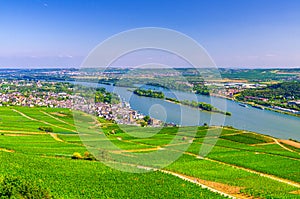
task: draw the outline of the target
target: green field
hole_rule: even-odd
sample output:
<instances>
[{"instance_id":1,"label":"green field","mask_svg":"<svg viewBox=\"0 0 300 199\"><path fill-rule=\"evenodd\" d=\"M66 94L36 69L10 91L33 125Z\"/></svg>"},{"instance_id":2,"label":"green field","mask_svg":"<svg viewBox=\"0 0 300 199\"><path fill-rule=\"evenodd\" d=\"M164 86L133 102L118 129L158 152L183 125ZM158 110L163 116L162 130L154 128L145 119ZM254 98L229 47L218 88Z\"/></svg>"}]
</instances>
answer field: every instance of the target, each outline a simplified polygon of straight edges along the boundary
<instances>
[{"instance_id":1,"label":"green field","mask_svg":"<svg viewBox=\"0 0 300 199\"><path fill-rule=\"evenodd\" d=\"M300 198L300 155L298 149L288 150L275 142L272 138L253 133L230 128L210 127L170 127L160 128L121 126L101 119L97 125L91 116L84 116L87 132L79 135L73 121L73 113L66 109L13 107L0 107L0 199L5 192L4 180L16 177L30 184L36 184L48 192L50 197L57 198L223 198L219 193L224 193L239 198ZM113 163L138 173L124 172L113 169L99 161L71 158L76 151L83 157L87 150L84 144L97 147L105 144L105 138L119 148L107 152L107 157L115 157L119 159ZM183 154L175 161L163 169L159 167L160 163L169 159L163 154ZM134 161L134 157L150 157L155 151L162 156L152 161ZM211 150L206 157L199 156L200 150ZM145 173L145 168L140 166L156 167L155 171ZM39 127L51 127L53 132L42 132ZM209 190L198 185L207 186ZM102 127L97 130L96 125ZM211 192L215 189L218 193Z\"/></svg>"}]
</instances>

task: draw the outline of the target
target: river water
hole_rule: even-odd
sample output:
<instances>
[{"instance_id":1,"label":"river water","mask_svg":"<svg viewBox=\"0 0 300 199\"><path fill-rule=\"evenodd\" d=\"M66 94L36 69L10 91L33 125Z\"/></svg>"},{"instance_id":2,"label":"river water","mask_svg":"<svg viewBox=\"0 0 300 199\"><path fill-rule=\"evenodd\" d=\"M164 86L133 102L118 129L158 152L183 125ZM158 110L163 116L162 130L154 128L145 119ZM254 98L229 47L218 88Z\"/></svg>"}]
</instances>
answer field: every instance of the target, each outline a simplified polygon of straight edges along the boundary
<instances>
[{"instance_id":1,"label":"river water","mask_svg":"<svg viewBox=\"0 0 300 199\"><path fill-rule=\"evenodd\" d=\"M145 88L149 88L162 91L166 97L175 97L180 100L186 99L191 100L196 100L212 104L214 106L224 111L228 111L232 113L231 117L220 114L201 111L187 106L182 106L160 99L141 97L133 94L129 88L121 87L117 87L110 85L106 85L102 84L77 82L86 86L99 87L104 87L108 91L117 93L124 100L130 104L131 108L145 115L149 115L154 118L170 123L179 124L183 126L198 125L202 125L206 123L210 125L215 125L232 126L236 128L273 136L278 138L285 139L293 138L300 141L300 118L298 117L288 115L267 110L262 110L252 107L242 107L236 102L222 98L197 95L190 93L178 91L171 91L163 88L150 86L142 86Z\"/></svg>"}]
</instances>

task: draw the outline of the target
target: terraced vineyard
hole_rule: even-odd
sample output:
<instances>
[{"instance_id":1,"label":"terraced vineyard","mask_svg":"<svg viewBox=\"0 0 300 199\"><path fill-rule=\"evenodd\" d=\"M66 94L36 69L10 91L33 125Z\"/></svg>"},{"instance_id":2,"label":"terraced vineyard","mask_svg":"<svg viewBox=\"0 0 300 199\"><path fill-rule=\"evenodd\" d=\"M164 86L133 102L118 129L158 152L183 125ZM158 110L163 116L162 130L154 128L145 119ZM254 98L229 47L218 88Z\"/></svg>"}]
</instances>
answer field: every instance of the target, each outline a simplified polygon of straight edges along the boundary
<instances>
[{"instance_id":1,"label":"terraced vineyard","mask_svg":"<svg viewBox=\"0 0 300 199\"><path fill-rule=\"evenodd\" d=\"M133 171L149 169L155 171L143 173L132 173L115 170L98 161L83 159L87 151L81 140L88 140L88 143L102 143L97 137L86 134L77 135L77 129L74 124L72 112L66 109L38 108L12 107L0 107L0 197L4 192L3 183L5 179L17 177L31 184L37 184L49 192L49 197L58 198L211 198L222 198L226 196L233 198L300 198L300 158L299 149L283 143L274 138L230 128L210 127L185 127L179 128L175 127L155 128L127 126L117 126L116 124L100 119L97 124L94 117L86 116L89 126L100 126L102 134L115 145L119 148L114 154L121 157L135 156L157 152L171 151L175 152L184 148L183 155L170 165L164 168L148 168L137 165L131 165ZM199 151L204 149L206 145L213 145L207 148L212 149L205 157L199 155ZM120 158L115 164L123 164L125 159ZM74 159L74 153L80 154L82 158ZM43 131L41 127L46 127L52 130L48 132ZM98 129L90 128L91 132Z\"/></svg>"}]
</instances>

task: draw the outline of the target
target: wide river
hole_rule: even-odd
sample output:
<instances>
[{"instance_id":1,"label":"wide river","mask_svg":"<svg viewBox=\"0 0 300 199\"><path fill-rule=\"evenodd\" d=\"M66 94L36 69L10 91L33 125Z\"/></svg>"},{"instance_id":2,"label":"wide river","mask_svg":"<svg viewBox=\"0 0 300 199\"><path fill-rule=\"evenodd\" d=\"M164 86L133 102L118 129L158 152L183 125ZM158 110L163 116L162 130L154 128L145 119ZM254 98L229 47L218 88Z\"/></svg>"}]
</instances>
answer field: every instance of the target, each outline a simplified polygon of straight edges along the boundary
<instances>
[{"instance_id":1,"label":"wide river","mask_svg":"<svg viewBox=\"0 0 300 199\"><path fill-rule=\"evenodd\" d=\"M137 96L132 93L129 88L121 87L117 87L109 85L77 82L86 86L99 87L104 87L108 91L117 93L124 100L130 104L131 108L145 115L149 115L154 118L170 123L179 124L183 126L196 125L202 125L206 123L210 125L215 125L232 126L236 128L273 136L278 138L285 139L293 138L300 141L300 118L284 114L266 110L262 110L251 107L242 107L236 102L222 98L197 95L190 93L178 91L172 91L158 87L148 86L144 86L144 88L149 88L162 91L166 97L176 97L181 100L185 99L192 100L198 99L198 101L209 103L222 110L231 112L232 116L227 116L220 114L201 111L196 109L176 104L159 99Z\"/></svg>"}]
</instances>

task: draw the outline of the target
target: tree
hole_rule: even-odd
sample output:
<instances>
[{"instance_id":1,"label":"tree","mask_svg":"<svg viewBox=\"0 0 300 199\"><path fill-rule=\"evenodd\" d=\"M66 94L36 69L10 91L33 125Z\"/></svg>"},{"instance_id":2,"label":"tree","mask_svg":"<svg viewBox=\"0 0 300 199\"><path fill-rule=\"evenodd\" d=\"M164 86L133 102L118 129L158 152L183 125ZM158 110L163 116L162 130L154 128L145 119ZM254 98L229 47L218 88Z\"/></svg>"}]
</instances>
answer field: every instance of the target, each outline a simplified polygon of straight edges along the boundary
<instances>
[{"instance_id":1,"label":"tree","mask_svg":"<svg viewBox=\"0 0 300 199\"><path fill-rule=\"evenodd\" d=\"M147 121L147 124L150 119L151 119L150 116L146 115L148 116L146 116L143 118L146 123Z\"/></svg>"}]
</instances>

